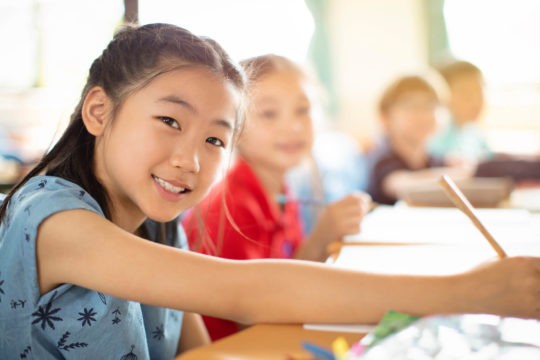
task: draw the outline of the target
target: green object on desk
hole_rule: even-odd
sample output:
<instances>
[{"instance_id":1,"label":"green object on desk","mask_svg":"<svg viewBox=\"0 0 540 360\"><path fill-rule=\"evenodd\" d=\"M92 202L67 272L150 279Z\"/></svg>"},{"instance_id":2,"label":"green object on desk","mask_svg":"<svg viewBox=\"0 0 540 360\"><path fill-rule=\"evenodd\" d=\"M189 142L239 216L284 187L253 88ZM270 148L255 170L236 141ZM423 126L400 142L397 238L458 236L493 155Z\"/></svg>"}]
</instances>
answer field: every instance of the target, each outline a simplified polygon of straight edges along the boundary
<instances>
[{"instance_id":1,"label":"green object on desk","mask_svg":"<svg viewBox=\"0 0 540 360\"><path fill-rule=\"evenodd\" d=\"M419 317L401 313L391 310L385 314L381 320L377 325L374 330L365 336L361 341L362 345L366 348L368 348L376 344L388 336L394 333L399 331L419 319Z\"/></svg>"}]
</instances>

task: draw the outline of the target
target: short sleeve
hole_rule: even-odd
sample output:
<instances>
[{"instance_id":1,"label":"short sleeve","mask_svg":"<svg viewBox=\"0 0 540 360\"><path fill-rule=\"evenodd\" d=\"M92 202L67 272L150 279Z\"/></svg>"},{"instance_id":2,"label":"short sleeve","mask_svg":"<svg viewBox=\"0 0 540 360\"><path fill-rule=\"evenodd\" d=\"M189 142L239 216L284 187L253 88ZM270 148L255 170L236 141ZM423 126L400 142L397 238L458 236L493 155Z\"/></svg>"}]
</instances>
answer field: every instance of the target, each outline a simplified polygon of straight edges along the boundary
<instances>
[{"instance_id":1,"label":"short sleeve","mask_svg":"<svg viewBox=\"0 0 540 360\"><path fill-rule=\"evenodd\" d=\"M61 284L45 294L40 295L36 266L36 237L39 226L48 217L61 211L80 209L92 211L103 216L103 212L96 201L79 186L66 180L50 176L39 176L28 181L12 197L4 221L0 226L2 233L0 242L0 333L11 341L0 341L0 354L13 354L19 358L47 359L52 358L78 359L105 358L171 359L176 352L182 321L182 312L174 310L149 306L116 297L72 284ZM175 220L169 225L175 230L176 242L181 246L183 236Z\"/></svg>"},{"instance_id":2,"label":"short sleeve","mask_svg":"<svg viewBox=\"0 0 540 360\"><path fill-rule=\"evenodd\" d=\"M37 282L36 249L36 240L39 227L44 220L56 213L69 210L82 209L94 212L103 216L103 212L97 202L84 190L75 184L59 178L47 176L39 176L29 180L20 190L14 194L9 203L5 227L6 231L5 236L11 238L20 253L20 257L24 260L25 273L31 278L23 283L30 286L29 290L36 296L38 291Z\"/></svg>"}]
</instances>

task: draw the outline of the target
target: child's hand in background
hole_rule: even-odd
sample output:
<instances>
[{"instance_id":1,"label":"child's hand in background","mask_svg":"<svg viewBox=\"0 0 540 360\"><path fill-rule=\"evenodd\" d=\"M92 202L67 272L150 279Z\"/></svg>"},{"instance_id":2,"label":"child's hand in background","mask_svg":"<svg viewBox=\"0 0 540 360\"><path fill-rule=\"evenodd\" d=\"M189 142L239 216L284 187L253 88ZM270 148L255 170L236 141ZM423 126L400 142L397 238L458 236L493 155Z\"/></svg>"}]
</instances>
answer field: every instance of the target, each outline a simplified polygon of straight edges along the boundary
<instances>
[{"instance_id":1,"label":"child's hand in background","mask_svg":"<svg viewBox=\"0 0 540 360\"><path fill-rule=\"evenodd\" d=\"M334 241L341 240L344 236L360 232L362 218L368 212L371 205L371 199L369 195L361 192L355 192L335 202L329 204L322 212L313 231L319 231L324 238L324 245Z\"/></svg>"},{"instance_id":2,"label":"child's hand in background","mask_svg":"<svg viewBox=\"0 0 540 360\"><path fill-rule=\"evenodd\" d=\"M355 192L335 202L328 204L322 211L316 223L312 232L304 242L303 246L297 253L297 258L313 260L324 260L327 255L325 250L329 244L336 241L341 241L344 236L360 232L362 218L369 210L371 206L371 199L368 194L360 192Z\"/></svg>"}]
</instances>

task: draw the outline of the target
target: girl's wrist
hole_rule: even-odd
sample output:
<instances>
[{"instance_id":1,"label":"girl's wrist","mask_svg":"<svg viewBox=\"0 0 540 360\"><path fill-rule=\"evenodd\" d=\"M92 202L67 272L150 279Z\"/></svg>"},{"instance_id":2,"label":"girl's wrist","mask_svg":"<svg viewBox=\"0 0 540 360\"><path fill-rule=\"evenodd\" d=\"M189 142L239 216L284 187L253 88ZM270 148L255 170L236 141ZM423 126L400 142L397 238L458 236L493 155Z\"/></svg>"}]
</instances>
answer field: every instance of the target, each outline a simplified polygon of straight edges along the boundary
<instances>
[{"instance_id":1,"label":"girl's wrist","mask_svg":"<svg viewBox=\"0 0 540 360\"><path fill-rule=\"evenodd\" d=\"M448 305L456 313L475 313L481 310L480 301L480 290L477 283L470 272L463 273L452 275L448 277L449 285L448 289L451 291L452 303Z\"/></svg>"}]
</instances>

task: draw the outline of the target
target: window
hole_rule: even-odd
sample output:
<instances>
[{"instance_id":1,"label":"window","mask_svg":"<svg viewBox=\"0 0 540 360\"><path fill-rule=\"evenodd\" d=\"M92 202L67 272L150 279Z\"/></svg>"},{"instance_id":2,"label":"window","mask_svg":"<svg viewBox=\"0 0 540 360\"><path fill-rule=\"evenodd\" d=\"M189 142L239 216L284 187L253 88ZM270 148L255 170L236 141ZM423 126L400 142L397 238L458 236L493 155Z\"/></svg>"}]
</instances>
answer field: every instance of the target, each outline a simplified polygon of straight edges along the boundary
<instances>
[{"instance_id":1,"label":"window","mask_svg":"<svg viewBox=\"0 0 540 360\"><path fill-rule=\"evenodd\" d=\"M0 89L22 89L32 87L49 87L80 86L85 79L91 61L98 56L103 47L112 37L115 27L120 23L123 13L123 2L103 0L88 1L78 0L20 0L16 1L0 0L0 46L3 50L0 59Z\"/></svg>"},{"instance_id":2,"label":"window","mask_svg":"<svg viewBox=\"0 0 540 360\"><path fill-rule=\"evenodd\" d=\"M198 35L208 36L219 42L236 61L249 57L272 52L283 55L300 62L305 61L310 41L314 28L313 19L303 0L210 0L188 1L162 0L140 0L139 17L141 24L156 22L168 22L184 27Z\"/></svg>"},{"instance_id":3,"label":"window","mask_svg":"<svg viewBox=\"0 0 540 360\"><path fill-rule=\"evenodd\" d=\"M536 0L446 0L444 8L444 15L447 29L450 50L455 56L469 60L479 66L484 73L487 80L493 85L529 85L535 83L540 83L540 47L536 45L540 42L540 2Z\"/></svg>"}]
</instances>

